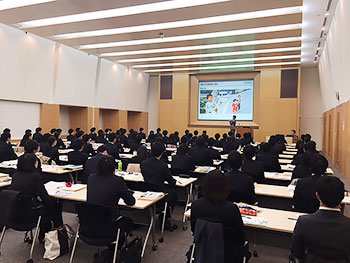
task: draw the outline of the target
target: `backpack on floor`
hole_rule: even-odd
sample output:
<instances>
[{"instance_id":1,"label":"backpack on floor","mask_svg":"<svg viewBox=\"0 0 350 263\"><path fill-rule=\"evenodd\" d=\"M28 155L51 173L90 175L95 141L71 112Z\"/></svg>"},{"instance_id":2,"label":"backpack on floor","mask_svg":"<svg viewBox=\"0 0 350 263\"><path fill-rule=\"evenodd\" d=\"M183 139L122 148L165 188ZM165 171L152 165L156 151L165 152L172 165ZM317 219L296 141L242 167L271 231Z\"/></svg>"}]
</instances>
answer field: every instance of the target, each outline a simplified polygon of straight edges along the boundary
<instances>
[{"instance_id":1,"label":"backpack on floor","mask_svg":"<svg viewBox=\"0 0 350 263\"><path fill-rule=\"evenodd\" d=\"M120 259L119 263L140 263L141 261L141 256L143 247L142 242L142 238L136 238L129 243L121 250Z\"/></svg>"}]
</instances>

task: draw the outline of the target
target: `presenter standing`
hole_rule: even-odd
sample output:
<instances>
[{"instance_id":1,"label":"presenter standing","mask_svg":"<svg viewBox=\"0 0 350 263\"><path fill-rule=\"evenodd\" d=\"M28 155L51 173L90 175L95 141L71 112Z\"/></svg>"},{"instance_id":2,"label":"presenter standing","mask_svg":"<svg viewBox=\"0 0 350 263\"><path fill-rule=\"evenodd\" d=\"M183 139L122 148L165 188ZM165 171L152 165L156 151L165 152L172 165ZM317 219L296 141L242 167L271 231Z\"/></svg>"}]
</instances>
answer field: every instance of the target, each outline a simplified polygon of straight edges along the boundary
<instances>
[{"instance_id":1,"label":"presenter standing","mask_svg":"<svg viewBox=\"0 0 350 263\"><path fill-rule=\"evenodd\" d=\"M236 125L236 115L233 115L232 121L231 119L230 122L230 128L232 135L232 137L235 137Z\"/></svg>"}]
</instances>

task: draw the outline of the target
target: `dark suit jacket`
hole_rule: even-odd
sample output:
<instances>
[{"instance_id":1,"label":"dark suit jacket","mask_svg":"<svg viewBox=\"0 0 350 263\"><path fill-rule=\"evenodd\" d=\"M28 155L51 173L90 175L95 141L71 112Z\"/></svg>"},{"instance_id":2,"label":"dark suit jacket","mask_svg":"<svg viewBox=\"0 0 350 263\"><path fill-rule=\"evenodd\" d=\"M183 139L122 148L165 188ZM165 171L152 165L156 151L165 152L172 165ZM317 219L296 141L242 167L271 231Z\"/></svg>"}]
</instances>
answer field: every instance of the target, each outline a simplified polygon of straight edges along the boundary
<instances>
[{"instance_id":1,"label":"dark suit jacket","mask_svg":"<svg viewBox=\"0 0 350 263\"><path fill-rule=\"evenodd\" d=\"M320 204L316 197L316 184L320 176L312 175L312 176L307 178L299 179L294 192L293 201L295 208L296 211L308 213L313 213L317 211L319 207Z\"/></svg>"},{"instance_id":2,"label":"dark suit jacket","mask_svg":"<svg viewBox=\"0 0 350 263\"><path fill-rule=\"evenodd\" d=\"M61 138L57 138L57 142L56 147L60 149L65 149L66 147L62 139Z\"/></svg>"},{"instance_id":3,"label":"dark suit jacket","mask_svg":"<svg viewBox=\"0 0 350 263\"><path fill-rule=\"evenodd\" d=\"M237 262L232 260L238 255L237 246L243 246L245 242L245 235L244 231L243 224L240 212L237 206L233 203L229 201L225 201L220 203L214 203L204 198L193 201L191 208L191 226L192 232L194 232L197 219L202 219L211 222L222 223L224 227L224 238L225 258L225 262ZM234 234L226 230L228 228L234 230Z\"/></svg>"},{"instance_id":4,"label":"dark suit jacket","mask_svg":"<svg viewBox=\"0 0 350 263\"><path fill-rule=\"evenodd\" d=\"M42 200L45 205L50 205L52 200L51 199L46 190L43 182L40 175L36 172L16 172L12 177L12 182L9 188L13 190L19 191L24 193L31 198L35 199L38 195Z\"/></svg>"},{"instance_id":5,"label":"dark suit jacket","mask_svg":"<svg viewBox=\"0 0 350 263\"><path fill-rule=\"evenodd\" d=\"M12 160L14 160L18 158L13 149L11 144L6 143L2 141L0 141L0 162Z\"/></svg>"},{"instance_id":6,"label":"dark suit jacket","mask_svg":"<svg viewBox=\"0 0 350 263\"><path fill-rule=\"evenodd\" d=\"M253 203L253 202L255 198L255 192L254 181L252 177L237 170L233 170L233 171L226 173L225 174L229 184L230 194L231 198L229 197L230 202L231 201L238 202L242 202ZM236 200L231 200L234 198Z\"/></svg>"},{"instance_id":7,"label":"dark suit jacket","mask_svg":"<svg viewBox=\"0 0 350 263\"><path fill-rule=\"evenodd\" d=\"M303 163L304 153L302 154L298 154L293 157L293 159L292 164L295 165L299 165ZM312 155L318 153L318 151L307 151L310 155L310 159Z\"/></svg>"},{"instance_id":8,"label":"dark suit jacket","mask_svg":"<svg viewBox=\"0 0 350 263\"><path fill-rule=\"evenodd\" d=\"M166 187L164 183L165 181L168 182L169 186L171 187L175 187L176 183L176 181L172 176L171 172L166 163L153 157L150 159L146 160L142 162L140 166L142 175L144 179L145 182L148 183L159 186L162 190L163 191L165 191Z\"/></svg>"},{"instance_id":9,"label":"dark suit jacket","mask_svg":"<svg viewBox=\"0 0 350 263\"><path fill-rule=\"evenodd\" d=\"M104 175L97 174L93 174L88 178L87 189L87 201L88 203L102 206L110 208L115 218L119 215L117 208L118 204L120 198L122 198L126 204L131 206L135 204L135 199L132 194L132 192L128 189L126 184L123 178L112 174L102 174Z\"/></svg>"},{"instance_id":10,"label":"dark suit jacket","mask_svg":"<svg viewBox=\"0 0 350 263\"><path fill-rule=\"evenodd\" d=\"M67 137L67 141L73 141L75 138L75 136L73 135L68 135Z\"/></svg>"},{"instance_id":11,"label":"dark suit jacket","mask_svg":"<svg viewBox=\"0 0 350 263\"><path fill-rule=\"evenodd\" d=\"M236 150L239 148L239 141L236 140L232 142L224 142L223 145L223 154L229 154L231 151Z\"/></svg>"},{"instance_id":12,"label":"dark suit jacket","mask_svg":"<svg viewBox=\"0 0 350 263\"><path fill-rule=\"evenodd\" d=\"M108 154L114 157L114 159L120 159L119 154L118 147L112 143L110 142L108 143L107 143L104 145L107 149Z\"/></svg>"},{"instance_id":13,"label":"dark suit jacket","mask_svg":"<svg viewBox=\"0 0 350 263\"><path fill-rule=\"evenodd\" d=\"M282 152L286 150L286 146L282 143L276 143L272 146L271 153L273 154L279 156L277 155L284 153Z\"/></svg>"},{"instance_id":14,"label":"dark suit jacket","mask_svg":"<svg viewBox=\"0 0 350 263\"><path fill-rule=\"evenodd\" d=\"M264 168L262 164L263 163L257 162L259 161L249 160L245 159L244 161L241 169L243 173L244 173L251 176L256 183L265 183Z\"/></svg>"},{"instance_id":15,"label":"dark suit jacket","mask_svg":"<svg viewBox=\"0 0 350 263\"><path fill-rule=\"evenodd\" d=\"M88 155L86 153L78 151L79 150L75 150L73 151L68 153L68 162L69 164L80 165L85 165L85 164L88 159Z\"/></svg>"},{"instance_id":16,"label":"dark suit jacket","mask_svg":"<svg viewBox=\"0 0 350 263\"><path fill-rule=\"evenodd\" d=\"M101 136L97 136L95 140L96 143L101 143L106 144L107 142L108 141L104 138L106 137Z\"/></svg>"},{"instance_id":17,"label":"dark suit jacket","mask_svg":"<svg viewBox=\"0 0 350 263\"><path fill-rule=\"evenodd\" d=\"M304 254L307 253L315 256L324 260L343 260L350 257L350 219L346 217L340 212L321 209L312 214L299 217L294 230L291 249L292 255L298 258L304 258Z\"/></svg>"},{"instance_id":18,"label":"dark suit jacket","mask_svg":"<svg viewBox=\"0 0 350 263\"><path fill-rule=\"evenodd\" d=\"M211 158L214 160L220 160L221 158L219 151L210 147L207 149L209 150L211 154Z\"/></svg>"},{"instance_id":19,"label":"dark suit jacket","mask_svg":"<svg viewBox=\"0 0 350 263\"><path fill-rule=\"evenodd\" d=\"M193 158L194 162L195 165L202 166L212 166L213 164L213 159L211 158L211 154L209 150L208 149L195 147L190 150L189 153Z\"/></svg>"},{"instance_id":20,"label":"dark suit jacket","mask_svg":"<svg viewBox=\"0 0 350 263\"><path fill-rule=\"evenodd\" d=\"M91 133L89 134L92 141L95 141L97 136L98 135L94 132L95 133Z\"/></svg>"},{"instance_id":21,"label":"dark suit jacket","mask_svg":"<svg viewBox=\"0 0 350 263\"><path fill-rule=\"evenodd\" d=\"M43 135L40 133L34 133L33 136L33 140L37 141L39 144L43 141L42 140Z\"/></svg>"},{"instance_id":22,"label":"dark suit jacket","mask_svg":"<svg viewBox=\"0 0 350 263\"><path fill-rule=\"evenodd\" d=\"M43 155L44 155L51 158L58 166L59 164L60 166L61 162L59 159L59 153L57 148L55 147L51 147L48 149L43 149Z\"/></svg>"},{"instance_id":23,"label":"dark suit jacket","mask_svg":"<svg viewBox=\"0 0 350 263\"><path fill-rule=\"evenodd\" d=\"M189 155L181 154L176 154L176 155L172 157L172 161L171 166L172 170L176 171L179 173L190 174L190 171L193 171L195 168L193 157Z\"/></svg>"},{"instance_id":24,"label":"dark suit jacket","mask_svg":"<svg viewBox=\"0 0 350 263\"><path fill-rule=\"evenodd\" d=\"M292 176L292 180L298 178L306 178L311 176L312 175L311 170L309 167L302 164L297 166L296 166L293 171Z\"/></svg>"},{"instance_id":25,"label":"dark suit jacket","mask_svg":"<svg viewBox=\"0 0 350 263\"><path fill-rule=\"evenodd\" d=\"M279 163L278 158L277 156L269 153L268 154L264 152L259 152L261 153L257 154L256 161L258 161L262 163L264 168L264 171L271 172L279 172L281 171L281 167Z\"/></svg>"},{"instance_id":26,"label":"dark suit jacket","mask_svg":"<svg viewBox=\"0 0 350 263\"><path fill-rule=\"evenodd\" d=\"M86 161L84 168L84 180L83 178L84 183L86 183L88 179L88 177L92 174L97 173L97 165L99 161L104 155L101 153L97 153L96 155Z\"/></svg>"},{"instance_id":27,"label":"dark suit jacket","mask_svg":"<svg viewBox=\"0 0 350 263\"><path fill-rule=\"evenodd\" d=\"M84 143L84 145L83 152L87 154L88 156L92 156L96 154L96 153L93 149L92 144L88 143Z\"/></svg>"}]
</instances>

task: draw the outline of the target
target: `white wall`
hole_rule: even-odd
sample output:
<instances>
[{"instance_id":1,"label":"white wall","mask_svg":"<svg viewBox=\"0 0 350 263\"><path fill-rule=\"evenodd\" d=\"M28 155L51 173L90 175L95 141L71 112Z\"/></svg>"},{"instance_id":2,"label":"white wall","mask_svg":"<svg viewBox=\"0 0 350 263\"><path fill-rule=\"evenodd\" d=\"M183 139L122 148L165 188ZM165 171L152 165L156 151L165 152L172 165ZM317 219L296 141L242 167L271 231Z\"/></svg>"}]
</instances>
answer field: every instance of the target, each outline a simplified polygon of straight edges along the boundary
<instances>
[{"instance_id":1,"label":"white wall","mask_svg":"<svg viewBox=\"0 0 350 263\"><path fill-rule=\"evenodd\" d=\"M350 35L349 31L350 19L350 0L339 0L333 20L329 31L324 49L321 55L319 66L319 72L323 105L323 111L327 111L349 100L350 98L350 89L348 85L348 81L350 69L350 66L348 62L350 59L350 54L347 49L350 45ZM339 103L336 99L335 93L339 91L340 97Z\"/></svg>"},{"instance_id":2,"label":"white wall","mask_svg":"<svg viewBox=\"0 0 350 263\"><path fill-rule=\"evenodd\" d=\"M128 110L148 112L148 87L149 75L97 57L78 50L22 31L6 25L0 24L0 103L11 104L10 101L29 102L33 103L32 107L40 107L40 103L48 103L66 105ZM31 110L29 115L24 115L36 125L40 122L40 115L32 115ZM62 130L67 129L67 112L63 112ZM1 118L0 123L0 128L9 126L6 118ZM15 124L16 133L22 134L22 130L18 130ZM17 105L11 107L16 109ZM5 112L0 113L5 116Z\"/></svg>"},{"instance_id":3,"label":"white wall","mask_svg":"<svg viewBox=\"0 0 350 263\"><path fill-rule=\"evenodd\" d=\"M320 86L318 68L314 67L312 68L302 68L301 75L301 83L300 106L300 133L304 134L308 133L312 135L312 139L317 143L317 148L322 150L322 131L323 123L322 116L323 110Z\"/></svg>"},{"instance_id":4,"label":"white wall","mask_svg":"<svg viewBox=\"0 0 350 263\"><path fill-rule=\"evenodd\" d=\"M60 106L60 120L59 124L61 129L62 129L62 134L64 135L68 135L68 129L70 129L70 122L69 111L69 107L67 106Z\"/></svg>"},{"instance_id":5,"label":"white wall","mask_svg":"<svg viewBox=\"0 0 350 263\"><path fill-rule=\"evenodd\" d=\"M40 121L40 104L34 103L30 103L0 100L0 132L2 132L4 128L10 128L11 130L12 139L18 139L22 138L26 129L30 129L34 132L39 125Z\"/></svg>"},{"instance_id":6,"label":"white wall","mask_svg":"<svg viewBox=\"0 0 350 263\"><path fill-rule=\"evenodd\" d=\"M159 95L158 96L159 91L158 87L159 83L159 77L157 76L152 76L149 78L148 105L149 118L148 121L148 128L149 132L151 130L155 131L158 127L158 108L159 110L158 103L159 103L158 99Z\"/></svg>"}]
</instances>

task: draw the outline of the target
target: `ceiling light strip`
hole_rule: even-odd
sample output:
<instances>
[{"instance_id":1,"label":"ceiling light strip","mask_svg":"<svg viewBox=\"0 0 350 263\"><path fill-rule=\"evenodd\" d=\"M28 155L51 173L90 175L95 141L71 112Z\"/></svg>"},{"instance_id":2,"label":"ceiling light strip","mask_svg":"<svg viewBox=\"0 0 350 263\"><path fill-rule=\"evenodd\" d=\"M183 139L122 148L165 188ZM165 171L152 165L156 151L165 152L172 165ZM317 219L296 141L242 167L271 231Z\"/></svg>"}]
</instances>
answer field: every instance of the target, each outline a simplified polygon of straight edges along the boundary
<instances>
[{"instance_id":1,"label":"ceiling light strip","mask_svg":"<svg viewBox=\"0 0 350 263\"><path fill-rule=\"evenodd\" d=\"M302 63L300 62L282 62L280 63L269 63L257 64L237 65L218 66L208 67L204 67L184 68L164 69L157 69L147 70L143 71L146 73L159 72L164 72L181 71L204 70L221 69L225 69L236 68L234 69L241 68L261 67L271 66L275 66L292 65L298 65Z\"/></svg>"},{"instance_id":2,"label":"ceiling light strip","mask_svg":"<svg viewBox=\"0 0 350 263\"><path fill-rule=\"evenodd\" d=\"M123 59L118 61L118 63L132 63L149 62L153 61L172 60L190 59L201 58L219 57L226 56L236 56L241 55L258 54L273 53L280 52L301 51L301 47L288 47L286 48L275 48L271 49L253 50L242 51L226 52L215 53L203 54L187 55L175 56L157 57L145 58L127 59Z\"/></svg>"},{"instance_id":3,"label":"ceiling light strip","mask_svg":"<svg viewBox=\"0 0 350 263\"><path fill-rule=\"evenodd\" d=\"M195 65L211 64L226 63L231 63L246 62L255 61L272 60L293 59L297 58L301 58L301 55L291 55L287 56L283 56L263 57L243 58L239 59L230 59L222 60L202 61L189 62L173 63L156 64L138 65L132 66L132 68L141 68L162 67L176 66Z\"/></svg>"},{"instance_id":4,"label":"ceiling light strip","mask_svg":"<svg viewBox=\"0 0 350 263\"><path fill-rule=\"evenodd\" d=\"M40 4L44 3L53 2L57 0L3 0L1 1L0 2L0 11L11 9L28 6Z\"/></svg>"},{"instance_id":5,"label":"ceiling light strip","mask_svg":"<svg viewBox=\"0 0 350 263\"><path fill-rule=\"evenodd\" d=\"M165 29L186 27L204 25L219 23L229 22L242 20L276 16L301 13L303 8L300 6L296 6L292 7L265 10L243 13L210 17L178 21L161 23L127 27L107 29L89 31L68 33L56 35L52 36L52 38L57 40L92 37L98 36L113 35L131 33Z\"/></svg>"},{"instance_id":6,"label":"ceiling light strip","mask_svg":"<svg viewBox=\"0 0 350 263\"><path fill-rule=\"evenodd\" d=\"M188 35L176 36L160 38L146 39L126 41L113 42L109 43L105 43L82 45L78 49L95 49L116 47L138 45L173 42L182 41L197 40L202 39L223 37L232 36L263 33L283 31L301 29L303 24L299 23L300 24L292 24L273 26L254 28L243 29L227 31L208 33Z\"/></svg>"},{"instance_id":7,"label":"ceiling light strip","mask_svg":"<svg viewBox=\"0 0 350 263\"><path fill-rule=\"evenodd\" d=\"M29 21L19 23L19 26L24 29L25 28L30 28L46 26L56 25L79 22L102 19L132 15L162 11L182 8L198 6L230 1L228 0L174 0L170 1L165 1L147 4L117 8L77 14L62 16L48 18Z\"/></svg>"},{"instance_id":8,"label":"ceiling light strip","mask_svg":"<svg viewBox=\"0 0 350 263\"><path fill-rule=\"evenodd\" d=\"M147 54L162 53L173 52L186 51L206 49L222 48L229 47L243 46L256 45L266 44L281 43L290 42L301 41L301 37L289 37L285 38L267 39L262 40L244 41L231 43L213 44L208 45L190 46L179 47L169 48L153 49L139 50L127 51L117 52L105 53L101 54L101 57L106 57L125 56L134 55Z\"/></svg>"}]
</instances>

